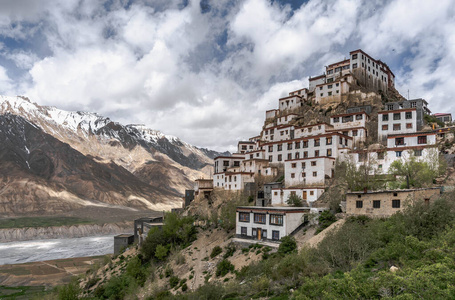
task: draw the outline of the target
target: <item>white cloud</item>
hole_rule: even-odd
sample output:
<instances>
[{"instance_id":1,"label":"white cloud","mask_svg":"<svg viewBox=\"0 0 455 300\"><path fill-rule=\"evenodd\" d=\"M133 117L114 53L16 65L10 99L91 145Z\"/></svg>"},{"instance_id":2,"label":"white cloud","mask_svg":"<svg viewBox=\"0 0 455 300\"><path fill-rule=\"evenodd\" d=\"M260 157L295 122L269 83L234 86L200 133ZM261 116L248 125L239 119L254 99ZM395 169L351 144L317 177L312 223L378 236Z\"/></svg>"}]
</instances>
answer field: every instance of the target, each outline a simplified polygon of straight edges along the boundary
<instances>
[{"instance_id":1,"label":"white cloud","mask_svg":"<svg viewBox=\"0 0 455 300\"><path fill-rule=\"evenodd\" d=\"M12 80L11 80L7 74L6 69L1 66L0 67L0 93L8 95L9 94L13 94L14 88Z\"/></svg>"},{"instance_id":2,"label":"white cloud","mask_svg":"<svg viewBox=\"0 0 455 300\"><path fill-rule=\"evenodd\" d=\"M48 1L2 1L0 16L0 51L4 57L14 62L18 68L28 71L29 82L26 75L12 80L7 74L6 65L0 68L0 93L24 93L39 104L54 105L65 109L94 111L127 123L143 123L194 144L219 150L234 149L238 139L245 139L258 134L263 124L265 110L277 107L278 99L293 90L308 86L307 76L320 74L324 66L346 57L349 51L360 48L389 64L397 77L397 88L404 93L410 88L411 96L427 98L433 110L455 112L455 104L452 104L451 81L455 72L454 2L449 0L440 0L436 6L429 1L405 0L383 1L351 0L309 1L293 12L290 7L264 0L231 1L227 0L210 3L210 12L202 14L198 1L190 1L188 6L181 8L181 1L134 1L126 8L122 6L123 1L113 1L110 9L106 9L103 1L56 0ZM32 48L21 49L6 43L1 37L11 37L24 43L32 37L39 39L50 52L43 57L42 52Z\"/></svg>"}]
</instances>

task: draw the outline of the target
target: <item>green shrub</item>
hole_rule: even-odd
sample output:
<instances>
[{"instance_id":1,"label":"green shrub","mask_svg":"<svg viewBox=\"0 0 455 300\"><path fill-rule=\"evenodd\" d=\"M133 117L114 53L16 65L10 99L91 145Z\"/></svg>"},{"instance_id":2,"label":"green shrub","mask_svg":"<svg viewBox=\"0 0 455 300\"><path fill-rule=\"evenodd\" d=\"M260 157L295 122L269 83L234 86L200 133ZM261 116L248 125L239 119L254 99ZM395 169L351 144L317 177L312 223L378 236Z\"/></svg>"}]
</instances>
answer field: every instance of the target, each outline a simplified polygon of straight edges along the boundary
<instances>
[{"instance_id":1,"label":"green shrub","mask_svg":"<svg viewBox=\"0 0 455 300\"><path fill-rule=\"evenodd\" d=\"M142 264L140 259L136 256L131 259L128 263L126 269L126 274L130 276L135 279L140 286L143 286L147 278L147 272L144 268Z\"/></svg>"},{"instance_id":2,"label":"green shrub","mask_svg":"<svg viewBox=\"0 0 455 300\"><path fill-rule=\"evenodd\" d=\"M318 219L319 223L319 226L316 232L316 234L320 232L328 227L332 224L337 221L336 217L333 213L328 210L321 212L321 213Z\"/></svg>"},{"instance_id":3,"label":"green shrub","mask_svg":"<svg viewBox=\"0 0 455 300\"><path fill-rule=\"evenodd\" d=\"M215 246L212 250L211 255L210 253L210 258L212 258L212 259L221 253L222 253L222 248L219 246Z\"/></svg>"},{"instance_id":4,"label":"green shrub","mask_svg":"<svg viewBox=\"0 0 455 300\"><path fill-rule=\"evenodd\" d=\"M236 249L235 245L232 243L230 243L230 244L226 246L225 251L226 251L223 257L225 259L231 257L235 253Z\"/></svg>"},{"instance_id":5,"label":"green shrub","mask_svg":"<svg viewBox=\"0 0 455 300\"><path fill-rule=\"evenodd\" d=\"M168 247L164 246L160 244L161 245L157 245L155 252L155 257L159 259L159 260L163 260L165 259L167 255L169 250Z\"/></svg>"},{"instance_id":6,"label":"green shrub","mask_svg":"<svg viewBox=\"0 0 455 300\"><path fill-rule=\"evenodd\" d=\"M58 299L61 300L73 300L79 299L80 288L76 280L73 280L68 284L59 288L58 289Z\"/></svg>"},{"instance_id":7,"label":"green shrub","mask_svg":"<svg viewBox=\"0 0 455 300\"><path fill-rule=\"evenodd\" d=\"M174 274L173 269L169 266L171 265L167 265L165 269L165 276L166 278L172 276Z\"/></svg>"},{"instance_id":8,"label":"green shrub","mask_svg":"<svg viewBox=\"0 0 455 300\"><path fill-rule=\"evenodd\" d=\"M170 287L173 288L177 286L179 284L180 280L177 276L171 276L169 280Z\"/></svg>"},{"instance_id":9,"label":"green shrub","mask_svg":"<svg viewBox=\"0 0 455 300\"><path fill-rule=\"evenodd\" d=\"M183 292L187 291L188 289L188 287L186 283L184 283L181 288Z\"/></svg>"},{"instance_id":10,"label":"green shrub","mask_svg":"<svg viewBox=\"0 0 455 300\"><path fill-rule=\"evenodd\" d=\"M219 277L223 277L230 272L234 271L235 267L234 266L229 260L225 259L222 260L222 261L217 264L216 276Z\"/></svg>"},{"instance_id":11,"label":"green shrub","mask_svg":"<svg viewBox=\"0 0 455 300\"><path fill-rule=\"evenodd\" d=\"M279 246L278 251L279 254L284 255L297 251L297 244L295 238L291 236L285 236L280 240L281 242Z\"/></svg>"},{"instance_id":12,"label":"green shrub","mask_svg":"<svg viewBox=\"0 0 455 300\"><path fill-rule=\"evenodd\" d=\"M185 247L195 240L197 232L196 228L193 224L194 220L192 217L182 217L174 213L166 213L164 221L164 226L160 229L155 227L150 230L139 252L143 255L145 261L148 261L152 259L164 259L168 253L164 248L168 250L173 247L179 246ZM158 250L158 256L156 256L157 248Z\"/></svg>"}]
</instances>

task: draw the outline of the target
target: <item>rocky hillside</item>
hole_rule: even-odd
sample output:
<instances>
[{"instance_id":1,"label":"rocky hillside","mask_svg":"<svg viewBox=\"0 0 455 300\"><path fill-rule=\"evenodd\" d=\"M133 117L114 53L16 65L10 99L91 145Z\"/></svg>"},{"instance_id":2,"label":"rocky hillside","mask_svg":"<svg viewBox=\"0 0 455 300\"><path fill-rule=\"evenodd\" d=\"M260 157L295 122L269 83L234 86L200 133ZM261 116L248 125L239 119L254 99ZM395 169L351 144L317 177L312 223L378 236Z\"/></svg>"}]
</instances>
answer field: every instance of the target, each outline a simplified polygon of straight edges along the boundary
<instances>
[{"instance_id":1,"label":"rocky hillside","mask_svg":"<svg viewBox=\"0 0 455 300\"><path fill-rule=\"evenodd\" d=\"M71 112L58 109L54 107L41 106L24 97L10 97L0 96L0 114L10 113L21 116L40 127L43 131L68 144L82 153L108 160L112 160L131 171L149 159L154 160L154 154L158 153L166 156L179 165L193 169L201 169L205 166L212 164L213 157L220 154L206 149L200 149L182 141L176 137L162 134L161 132L136 124L124 125L92 112ZM126 151L129 155L125 156Z\"/></svg>"},{"instance_id":2,"label":"rocky hillside","mask_svg":"<svg viewBox=\"0 0 455 300\"><path fill-rule=\"evenodd\" d=\"M115 206L131 209L165 210L181 205L181 198L185 189L193 188L195 179L208 176L212 170L213 157L220 154L206 149L200 149L182 141L175 137L166 135L141 125L123 125L95 113L83 112L70 112L51 107L41 106L22 97L10 97L0 96L0 137L5 143L0 144L0 172L2 180L0 187L1 215L13 215L26 213L65 212L88 205Z\"/></svg>"},{"instance_id":3,"label":"rocky hillside","mask_svg":"<svg viewBox=\"0 0 455 300\"><path fill-rule=\"evenodd\" d=\"M157 187L153 187L143 182L124 168L112 162L108 163L97 162L92 157L84 155L66 144L46 133L32 123L21 117L9 114L0 115L0 138L2 142L0 146L0 213L6 215L17 215L27 213L36 214L65 212L86 206L127 207L131 209L142 209L159 210L168 209L179 205L179 194Z\"/></svg>"}]
</instances>

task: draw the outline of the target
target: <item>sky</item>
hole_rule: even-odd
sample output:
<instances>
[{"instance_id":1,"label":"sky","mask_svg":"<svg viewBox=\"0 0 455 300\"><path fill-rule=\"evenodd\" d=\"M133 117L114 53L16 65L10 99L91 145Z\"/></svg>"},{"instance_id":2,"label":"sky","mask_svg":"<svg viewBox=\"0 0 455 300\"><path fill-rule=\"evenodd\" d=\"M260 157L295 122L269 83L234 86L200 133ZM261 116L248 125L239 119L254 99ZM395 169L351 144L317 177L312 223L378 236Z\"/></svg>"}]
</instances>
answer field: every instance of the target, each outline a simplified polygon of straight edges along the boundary
<instances>
[{"instance_id":1,"label":"sky","mask_svg":"<svg viewBox=\"0 0 455 300\"><path fill-rule=\"evenodd\" d=\"M294 1L290 0L199 0L1 0L0 5L0 95L25 95L33 102L66 110L95 112L125 124L144 124L197 146L222 151L235 149L237 142L259 134L263 124L266 110L277 108L278 99L297 89L308 87L308 77L322 74L325 66L348 57L350 51L359 49L387 63L396 76L396 88L405 97L426 99L432 112L448 112L455 114L454 87L455 79L455 0L325 0Z\"/></svg>"}]
</instances>

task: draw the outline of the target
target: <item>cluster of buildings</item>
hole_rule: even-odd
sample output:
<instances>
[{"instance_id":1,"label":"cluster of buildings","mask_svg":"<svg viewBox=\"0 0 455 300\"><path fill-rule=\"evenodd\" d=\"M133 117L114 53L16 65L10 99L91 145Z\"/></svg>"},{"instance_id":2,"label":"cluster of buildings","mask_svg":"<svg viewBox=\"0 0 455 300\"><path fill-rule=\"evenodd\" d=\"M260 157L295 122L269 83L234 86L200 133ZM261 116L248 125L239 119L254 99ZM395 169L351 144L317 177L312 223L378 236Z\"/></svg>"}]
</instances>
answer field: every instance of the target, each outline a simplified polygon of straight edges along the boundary
<instances>
[{"instance_id":1,"label":"cluster of buildings","mask_svg":"<svg viewBox=\"0 0 455 300\"><path fill-rule=\"evenodd\" d=\"M288 96L278 100L278 109L267 110L263 128L259 135L238 143L238 151L230 156L217 156L214 161L213 189L222 189L230 191L242 191L262 177L269 178L257 197L256 206L237 207L237 235L245 238L278 240L282 237L290 234L301 226L305 215L312 211L317 212L321 210L312 205L324 192L328 182L335 176L335 166L337 161L349 160L358 166L374 162L375 171L387 174L393 161L413 155L423 160L429 161L438 155L438 132L433 129L424 131L424 116L431 113L425 99L417 99L386 103L377 114L372 115L372 106L350 107L344 113L331 115L329 122L315 122L306 125L298 109L308 102L322 104L342 102L348 99L349 93L360 87L378 93L387 93L394 85L395 76L386 64L373 58L361 50L351 51L348 59L327 66L324 75L309 78L309 87L290 92ZM378 193L369 193L352 193L347 196L346 213L351 214L390 215L402 206L403 199L396 196L382 196L377 199ZM419 192L403 191L386 191L398 195L422 195L426 200L437 194L436 188ZM290 207L286 200L293 195L300 197L303 201L302 207ZM368 128L377 136L377 147L366 147L366 142L371 133ZM435 114L446 122L451 122L451 114ZM280 174L284 176L280 182L270 182ZM377 127L371 126L371 120L377 118Z\"/></svg>"}]
</instances>

